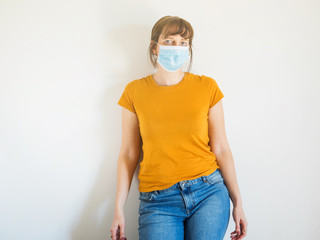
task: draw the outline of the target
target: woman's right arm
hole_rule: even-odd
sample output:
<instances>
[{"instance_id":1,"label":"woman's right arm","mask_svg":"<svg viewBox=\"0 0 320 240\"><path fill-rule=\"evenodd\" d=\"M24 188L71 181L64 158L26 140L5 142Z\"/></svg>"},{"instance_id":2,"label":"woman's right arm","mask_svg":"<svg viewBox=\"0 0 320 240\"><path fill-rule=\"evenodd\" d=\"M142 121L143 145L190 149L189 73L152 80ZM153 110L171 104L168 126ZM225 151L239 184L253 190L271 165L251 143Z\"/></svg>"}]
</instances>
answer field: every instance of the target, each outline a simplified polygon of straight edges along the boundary
<instances>
[{"instance_id":1,"label":"woman's right arm","mask_svg":"<svg viewBox=\"0 0 320 240\"><path fill-rule=\"evenodd\" d=\"M141 139L138 119L136 114L123 107L122 114L122 140L118 162L117 169L117 188L113 222L111 228L111 235L113 240L121 239L124 235L125 222L124 213L124 208L130 188L133 176L138 162L140 157L141 149Z\"/></svg>"}]
</instances>

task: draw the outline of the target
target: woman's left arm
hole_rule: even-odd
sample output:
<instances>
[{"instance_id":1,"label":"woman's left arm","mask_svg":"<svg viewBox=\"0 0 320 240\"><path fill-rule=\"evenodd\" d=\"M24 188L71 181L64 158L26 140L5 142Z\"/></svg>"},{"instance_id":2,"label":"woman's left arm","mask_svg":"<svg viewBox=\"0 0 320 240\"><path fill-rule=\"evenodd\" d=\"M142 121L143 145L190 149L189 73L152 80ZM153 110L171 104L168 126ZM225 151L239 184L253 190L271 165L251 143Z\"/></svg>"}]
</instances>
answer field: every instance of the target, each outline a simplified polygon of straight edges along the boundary
<instances>
[{"instance_id":1,"label":"woman's left arm","mask_svg":"<svg viewBox=\"0 0 320 240\"><path fill-rule=\"evenodd\" d=\"M209 109L208 125L209 143L211 150L215 155L222 175L224 179L225 184L228 189L231 200L233 204L234 211L233 212L233 217L236 224L236 230L231 234L237 234L231 237L237 239L242 239L246 235L248 223L244 214L240 192L237 180L234 162L230 147L226 136L224 116L222 101L221 100Z\"/></svg>"}]
</instances>

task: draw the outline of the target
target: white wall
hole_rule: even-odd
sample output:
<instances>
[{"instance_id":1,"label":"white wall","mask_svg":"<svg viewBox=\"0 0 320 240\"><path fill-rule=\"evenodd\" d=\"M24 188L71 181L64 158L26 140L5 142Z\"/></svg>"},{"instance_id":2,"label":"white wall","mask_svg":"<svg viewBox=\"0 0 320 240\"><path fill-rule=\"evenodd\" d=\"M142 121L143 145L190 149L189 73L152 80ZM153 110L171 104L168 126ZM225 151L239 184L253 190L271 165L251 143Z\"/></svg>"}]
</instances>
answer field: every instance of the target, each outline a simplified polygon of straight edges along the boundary
<instances>
[{"instance_id":1,"label":"white wall","mask_svg":"<svg viewBox=\"0 0 320 240\"><path fill-rule=\"evenodd\" d=\"M35 240L56 240L109 239L115 196L116 165L121 141L121 107L116 104L126 83L154 72L147 58L147 48L152 26L163 15L175 15L185 18L193 25L195 32L194 64L191 71L197 74L204 74L215 78L225 95L224 103L227 134L234 157L245 212L249 223L247 239L318 239L320 234L318 222L320 196L319 177L320 109L319 105L320 75L320 32L319 1L264 0L260 1L204 1L152 1L148 0L132 1L70 1L21 1L0 0L0 190L0 240L30 239ZM137 175L135 175L126 207L126 234L129 240L138 239L138 204ZM231 216L225 239L229 239L235 225Z\"/></svg>"}]
</instances>

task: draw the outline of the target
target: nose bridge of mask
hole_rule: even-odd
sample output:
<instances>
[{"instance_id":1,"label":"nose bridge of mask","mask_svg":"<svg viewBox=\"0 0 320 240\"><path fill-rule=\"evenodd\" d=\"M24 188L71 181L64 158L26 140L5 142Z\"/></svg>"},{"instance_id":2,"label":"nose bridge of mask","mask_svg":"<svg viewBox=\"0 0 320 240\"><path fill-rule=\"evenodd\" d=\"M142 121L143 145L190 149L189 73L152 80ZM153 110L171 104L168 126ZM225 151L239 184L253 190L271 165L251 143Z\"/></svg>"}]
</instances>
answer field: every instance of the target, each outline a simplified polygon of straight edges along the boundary
<instances>
[{"instance_id":1,"label":"nose bridge of mask","mask_svg":"<svg viewBox=\"0 0 320 240\"><path fill-rule=\"evenodd\" d=\"M160 48L167 49L181 49L185 50L188 49L188 53L189 57L191 55L189 50L189 46L172 46L160 45L156 40L155 43L159 45Z\"/></svg>"}]
</instances>

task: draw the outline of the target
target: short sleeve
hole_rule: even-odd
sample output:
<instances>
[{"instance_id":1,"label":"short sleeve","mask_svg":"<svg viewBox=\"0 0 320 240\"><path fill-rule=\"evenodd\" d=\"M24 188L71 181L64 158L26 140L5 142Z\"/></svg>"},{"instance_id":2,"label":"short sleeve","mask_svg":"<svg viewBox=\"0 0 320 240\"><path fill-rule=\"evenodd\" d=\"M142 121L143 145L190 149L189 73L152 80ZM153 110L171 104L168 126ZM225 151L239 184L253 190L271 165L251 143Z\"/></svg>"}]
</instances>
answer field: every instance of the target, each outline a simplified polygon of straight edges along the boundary
<instances>
[{"instance_id":1,"label":"short sleeve","mask_svg":"<svg viewBox=\"0 0 320 240\"><path fill-rule=\"evenodd\" d=\"M208 77L208 81L209 99L209 108L213 107L213 106L221 100L224 96L224 95L218 85L216 81L212 78Z\"/></svg>"},{"instance_id":2,"label":"short sleeve","mask_svg":"<svg viewBox=\"0 0 320 240\"><path fill-rule=\"evenodd\" d=\"M134 105L134 100L133 102L134 96L134 83L133 81L128 83L127 84L118 102L118 106L119 105L126 108L131 111L131 112L136 113Z\"/></svg>"}]
</instances>

